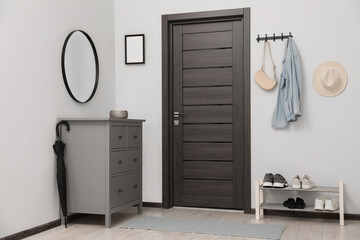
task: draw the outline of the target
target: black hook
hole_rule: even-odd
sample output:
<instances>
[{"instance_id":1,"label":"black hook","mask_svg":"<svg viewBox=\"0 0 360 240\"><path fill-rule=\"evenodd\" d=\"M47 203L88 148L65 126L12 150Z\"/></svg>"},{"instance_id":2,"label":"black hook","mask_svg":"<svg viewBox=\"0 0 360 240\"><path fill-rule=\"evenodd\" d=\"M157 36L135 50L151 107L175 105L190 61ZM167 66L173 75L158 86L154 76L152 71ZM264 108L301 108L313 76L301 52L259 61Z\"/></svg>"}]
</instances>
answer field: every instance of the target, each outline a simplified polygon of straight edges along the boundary
<instances>
[{"instance_id":1,"label":"black hook","mask_svg":"<svg viewBox=\"0 0 360 240\"><path fill-rule=\"evenodd\" d=\"M290 31L289 34L290 35L284 35L282 32L280 36L276 36L274 32L272 36L271 37L271 33L269 37L268 37L266 33L264 37L260 37L260 35L258 34L256 39L258 43L259 42L263 40L266 42L269 40L271 41L271 38L275 43L276 39L281 39L282 42L285 39L287 39L291 37L292 38L293 36Z\"/></svg>"},{"instance_id":2,"label":"black hook","mask_svg":"<svg viewBox=\"0 0 360 240\"><path fill-rule=\"evenodd\" d=\"M61 125L65 125L68 132L69 130L70 132L70 126L68 122L63 120L63 121L58 122L56 126L56 137L59 138L59 128Z\"/></svg>"}]
</instances>

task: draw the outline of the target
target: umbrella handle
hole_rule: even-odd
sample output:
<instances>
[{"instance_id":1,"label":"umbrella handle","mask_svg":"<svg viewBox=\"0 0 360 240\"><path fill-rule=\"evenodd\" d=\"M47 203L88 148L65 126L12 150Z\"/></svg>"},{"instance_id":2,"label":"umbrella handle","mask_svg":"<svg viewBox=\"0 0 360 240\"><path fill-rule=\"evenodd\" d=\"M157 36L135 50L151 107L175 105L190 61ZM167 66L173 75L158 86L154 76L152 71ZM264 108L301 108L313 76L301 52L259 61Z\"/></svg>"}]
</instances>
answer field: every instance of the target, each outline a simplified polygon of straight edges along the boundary
<instances>
[{"instance_id":1,"label":"umbrella handle","mask_svg":"<svg viewBox=\"0 0 360 240\"><path fill-rule=\"evenodd\" d=\"M59 128L61 125L65 125L67 129L67 131L70 131L70 126L68 122L63 120L63 121L58 122L56 126L56 136L58 140L59 138Z\"/></svg>"}]
</instances>

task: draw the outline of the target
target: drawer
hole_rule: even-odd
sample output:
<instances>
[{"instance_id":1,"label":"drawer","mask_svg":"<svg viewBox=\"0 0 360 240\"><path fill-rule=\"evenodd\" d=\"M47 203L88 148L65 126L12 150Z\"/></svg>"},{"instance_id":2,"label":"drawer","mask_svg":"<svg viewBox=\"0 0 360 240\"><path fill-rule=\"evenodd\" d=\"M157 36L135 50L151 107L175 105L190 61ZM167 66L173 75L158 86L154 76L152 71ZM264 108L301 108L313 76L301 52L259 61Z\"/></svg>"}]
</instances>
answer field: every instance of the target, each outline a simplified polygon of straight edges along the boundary
<instances>
[{"instance_id":1,"label":"drawer","mask_svg":"<svg viewBox=\"0 0 360 240\"><path fill-rule=\"evenodd\" d=\"M141 169L141 152L140 148L135 150L131 150L121 151L111 152L110 155L110 173L112 174L119 173Z\"/></svg>"},{"instance_id":2,"label":"drawer","mask_svg":"<svg viewBox=\"0 0 360 240\"><path fill-rule=\"evenodd\" d=\"M134 200L141 198L141 192L142 194L141 185L141 172L136 172L134 173L129 174L113 177L111 178L110 187L110 207L113 208Z\"/></svg>"},{"instance_id":3,"label":"drawer","mask_svg":"<svg viewBox=\"0 0 360 240\"><path fill-rule=\"evenodd\" d=\"M139 147L141 143L141 138L140 129L141 131L140 127L128 127L127 140L127 147Z\"/></svg>"},{"instance_id":4,"label":"drawer","mask_svg":"<svg viewBox=\"0 0 360 240\"><path fill-rule=\"evenodd\" d=\"M111 126L110 131L110 147L113 148L125 148L126 146L126 127L124 126Z\"/></svg>"}]
</instances>

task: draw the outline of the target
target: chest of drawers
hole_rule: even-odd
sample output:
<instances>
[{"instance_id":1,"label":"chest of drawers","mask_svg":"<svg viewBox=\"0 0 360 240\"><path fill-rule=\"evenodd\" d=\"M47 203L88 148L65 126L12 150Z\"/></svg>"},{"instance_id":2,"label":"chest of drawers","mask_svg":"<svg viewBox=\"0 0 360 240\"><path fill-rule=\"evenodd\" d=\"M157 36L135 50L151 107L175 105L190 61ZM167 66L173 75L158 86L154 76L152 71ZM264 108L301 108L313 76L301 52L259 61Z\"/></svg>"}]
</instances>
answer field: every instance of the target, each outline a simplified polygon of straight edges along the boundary
<instances>
[{"instance_id":1,"label":"chest of drawers","mask_svg":"<svg viewBox=\"0 0 360 240\"><path fill-rule=\"evenodd\" d=\"M62 138L66 145L65 154L65 161L67 172L67 190L68 214L75 213L100 214L105 215L105 227L111 227L111 214L135 205L138 207L138 214L142 213L142 124L145 120L117 119L66 119L61 119L69 122L71 128L70 132L62 131L63 135Z\"/></svg>"}]
</instances>

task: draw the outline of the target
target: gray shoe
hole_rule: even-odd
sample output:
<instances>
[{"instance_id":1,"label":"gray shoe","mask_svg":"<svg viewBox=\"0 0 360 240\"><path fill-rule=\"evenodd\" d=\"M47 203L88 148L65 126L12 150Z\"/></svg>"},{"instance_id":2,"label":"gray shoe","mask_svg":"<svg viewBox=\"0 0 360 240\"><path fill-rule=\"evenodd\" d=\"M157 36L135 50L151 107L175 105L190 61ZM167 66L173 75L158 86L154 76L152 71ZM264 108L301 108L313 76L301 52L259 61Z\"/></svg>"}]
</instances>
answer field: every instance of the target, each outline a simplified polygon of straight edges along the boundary
<instances>
[{"instance_id":1,"label":"gray shoe","mask_svg":"<svg viewBox=\"0 0 360 240\"><path fill-rule=\"evenodd\" d=\"M261 186L266 187L273 187L274 179L274 175L272 173L268 173L266 174L265 175L265 176L263 180L263 185Z\"/></svg>"},{"instance_id":2,"label":"gray shoe","mask_svg":"<svg viewBox=\"0 0 360 240\"><path fill-rule=\"evenodd\" d=\"M288 184L284 177L280 174L275 174L274 179L273 187L279 188L283 188L288 186Z\"/></svg>"}]
</instances>

